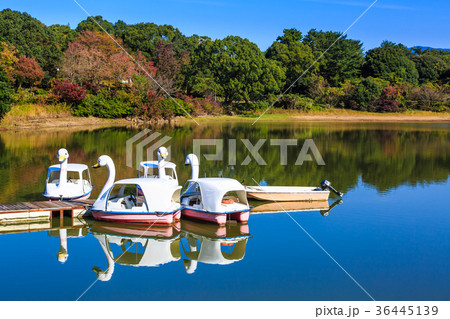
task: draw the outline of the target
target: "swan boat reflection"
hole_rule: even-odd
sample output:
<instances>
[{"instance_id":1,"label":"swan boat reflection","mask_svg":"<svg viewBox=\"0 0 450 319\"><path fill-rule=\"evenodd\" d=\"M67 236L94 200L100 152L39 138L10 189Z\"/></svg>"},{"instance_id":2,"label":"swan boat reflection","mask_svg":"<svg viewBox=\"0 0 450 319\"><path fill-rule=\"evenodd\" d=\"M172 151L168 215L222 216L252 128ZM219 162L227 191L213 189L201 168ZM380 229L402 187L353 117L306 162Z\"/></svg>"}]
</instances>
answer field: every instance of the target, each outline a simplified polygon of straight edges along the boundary
<instances>
[{"instance_id":1,"label":"swan boat reflection","mask_svg":"<svg viewBox=\"0 0 450 319\"><path fill-rule=\"evenodd\" d=\"M232 223L226 226L222 226L191 221L182 221L169 226L162 227L137 225L118 224L99 221L95 221L91 228L92 235L98 240L107 260L107 267L103 269L96 267L91 268L96 272L98 280L109 281L112 277L116 264L138 267L158 267L174 261L183 260L185 270L189 275L196 271L198 263L225 265L239 261L244 258L247 241L250 237L248 224Z\"/></svg>"},{"instance_id":2,"label":"swan boat reflection","mask_svg":"<svg viewBox=\"0 0 450 319\"><path fill-rule=\"evenodd\" d=\"M137 267L157 267L180 259L181 255L179 242L180 236L179 222L167 227L151 227L139 225L127 225L95 221L91 229L92 234L99 242L108 262L108 266L104 271L98 267L91 268L96 272L98 280L105 281L109 281L114 273L115 264L127 265ZM119 253L113 253L118 250Z\"/></svg>"},{"instance_id":3,"label":"swan boat reflection","mask_svg":"<svg viewBox=\"0 0 450 319\"><path fill-rule=\"evenodd\" d=\"M227 265L244 259L247 242L250 237L248 224L235 223L231 223L226 226L221 226L208 224L204 224L186 220L182 220L182 241L181 243L183 252L186 258L183 258L184 266L187 273L191 274L195 272L199 263L222 265Z\"/></svg>"}]
</instances>

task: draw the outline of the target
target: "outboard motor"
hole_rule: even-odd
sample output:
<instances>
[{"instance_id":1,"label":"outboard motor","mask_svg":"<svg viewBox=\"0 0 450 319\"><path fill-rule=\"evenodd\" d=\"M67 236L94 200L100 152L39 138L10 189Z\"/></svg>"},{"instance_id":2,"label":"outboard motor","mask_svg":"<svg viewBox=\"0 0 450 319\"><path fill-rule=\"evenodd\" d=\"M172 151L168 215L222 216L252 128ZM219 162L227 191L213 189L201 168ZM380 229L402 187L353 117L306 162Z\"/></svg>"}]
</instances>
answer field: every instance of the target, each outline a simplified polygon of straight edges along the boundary
<instances>
[{"instance_id":1,"label":"outboard motor","mask_svg":"<svg viewBox=\"0 0 450 319\"><path fill-rule=\"evenodd\" d=\"M324 180L319 184L321 185L321 189L324 190L328 189L330 190L340 197L344 196L343 195L343 193L338 191L332 187L330 182L328 180Z\"/></svg>"}]
</instances>

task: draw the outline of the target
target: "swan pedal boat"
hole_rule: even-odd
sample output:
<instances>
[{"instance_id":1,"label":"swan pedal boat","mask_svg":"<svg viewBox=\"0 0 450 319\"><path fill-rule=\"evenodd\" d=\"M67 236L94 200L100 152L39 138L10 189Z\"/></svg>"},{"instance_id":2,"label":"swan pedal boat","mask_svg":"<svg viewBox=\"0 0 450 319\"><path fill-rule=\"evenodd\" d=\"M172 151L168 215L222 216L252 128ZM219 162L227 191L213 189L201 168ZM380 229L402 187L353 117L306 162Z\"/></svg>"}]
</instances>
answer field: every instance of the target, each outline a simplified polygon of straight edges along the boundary
<instances>
[{"instance_id":1,"label":"swan pedal boat","mask_svg":"<svg viewBox=\"0 0 450 319\"><path fill-rule=\"evenodd\" d=\"M247 222L249 218L251 208L248 203L244 186L234 179L224 178L201 178L186 181L185 190L181 195L182 215L186 217L213 223L224 225L229 220L234 220L240 222Z\"/></svg>"},{"instance_id":2,"label":"swan pedal boat","mask_svg":"<svg viewBox=\"0 0 450 319\"><path fill-rule=\"evenodd\" d=\"M167 149L162 147L158 150L159 166L159 174L158 178L136 178L126 179L114 182L115 176L115 167L113 161L109 156L105 155L100 156L94 168L105 166L109 169L109 176L99 196L92 206L91 210L93 217L97 220L124 223L131 223L157 225L169 225L180 220L181 214L180 196L181 186L173 182L170 177L165 175L164 164L164 159L168 156Z\"/></svg>"},{"instance_id":3,"label":"swan pedal boat","mask_svg":"<svg viewBox=\"0 0 450 319\"><path fill-rule=\"evenodd\" d=\"M83 164L69 164L68 161L69 155L67 149L60 149L57 154L57 157L60 163L49 167L48 170L45 188L43 196L49 200L84 200L89 198L93 188L91 184L88 166Z\"/></svg>"},{"instance_id":4,"label":"swan pedal boat","mask_svg":"<svg viewBox=\"0 0 450 319\"><path fill-rule=\"evenodd\" d=\"M245 187L235 179L225 178L198 178L199 174L199 162L198 157L194 154L190 154L186 156L185 165L191 167L192 172L191 179L186 182L181 193L182 216L221 225L226 224L227 220L234 220L240 222L247 222L250 214L249 212L251 208L248 203Z\"/></svg>"},{"instance_id":5,"label":"swan pedal boat","mask_svg":"<svg viewBox=\"0 0 450 319\"><path fill-rule=\"evenodd\" d=\"M284 201L324 201L328 200L330 192L329 190L323 190L319 187L308 187L286 186L246 186L245 188L248 197L256 200L267 201L275 201L279 202Z\"/></svg>"},{"instance_id":6,"label":"swan pedal boat","mask_svg":"<svg viewBox=\"0 0 450 319\"><path fill-rule=\"evenodd\" d=\"M180 220L181 214L181 207L179 201L181 187L173 185L168 181L161 181L157 179L150 179L135 178L117 181L106 194L103 200L97 200L92 207L92 212L94 219L102 221L109 221L127 223L140 223L154 225L169 225Z\"/></svg>"}]
</instances>

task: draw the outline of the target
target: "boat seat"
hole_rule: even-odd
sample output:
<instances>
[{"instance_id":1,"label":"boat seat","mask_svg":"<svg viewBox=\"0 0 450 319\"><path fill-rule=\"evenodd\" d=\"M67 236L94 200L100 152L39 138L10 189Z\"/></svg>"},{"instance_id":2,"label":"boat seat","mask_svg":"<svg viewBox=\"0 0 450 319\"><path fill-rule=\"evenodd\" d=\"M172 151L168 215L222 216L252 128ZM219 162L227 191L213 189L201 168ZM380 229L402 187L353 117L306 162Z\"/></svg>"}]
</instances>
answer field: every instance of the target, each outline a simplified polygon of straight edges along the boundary
<instances>
[{"instance_id":1,"label":"boat seat","mask_svg":"<svg viewBox=\"0 0 450 319\"><path fill-rule=\"evenodd\" d=\"M128 198L130 197L125 197L123 203L125 204L125 208L128 209L132 209L133 205L134 207L134 203L132 203L132 201Z\"/></svg>"}]
</instances>

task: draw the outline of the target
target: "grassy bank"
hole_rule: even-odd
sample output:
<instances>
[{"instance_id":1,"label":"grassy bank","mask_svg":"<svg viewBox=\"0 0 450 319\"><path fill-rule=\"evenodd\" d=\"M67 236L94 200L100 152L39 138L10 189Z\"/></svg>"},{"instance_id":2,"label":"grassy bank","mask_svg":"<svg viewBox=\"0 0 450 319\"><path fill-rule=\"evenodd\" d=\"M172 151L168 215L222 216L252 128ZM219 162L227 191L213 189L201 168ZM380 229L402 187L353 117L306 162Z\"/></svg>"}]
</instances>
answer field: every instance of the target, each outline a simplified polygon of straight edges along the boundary
<instances>
[{"instance_id":1,"label":"grassy bank","mask_svg":"<svg viewBox=\"0 0 450 319\"><path fill-rule=\"evenodd\" d=\"M378 113L340 109L328 109L317 111L304 112L274 109L271 109L261 117L262 112L255 113L241 114L233 116L224 115L215 117L200 117L195 120L200 123L206 123L212 121L244 121L254 123L258 118L258 121L291 121L295 122L308 121L332 121L355 122L365 121L372 122L450 122L450 112L445 112L439 113L427 111L409 111L398 113ZM187 118L180 121L193 121Z\"/></svg>"},{"instance_id":2,"label":"grassy bank","mask_svg":"<svg viewBox=\"0 0 450 319\"><path fill-rule=\"evenodd\" d=\"M196 117L195 120L201 124L206 124L214 122L234 122L238 121L252 123L256 120L263 122L277 121L290 122L318 121L327 122L325 121L355 122L450 122L450 112L444 112L440 113L425 111L410 111L399 113L376 113L339 109L327 109L319 111L304 112L275 109L271 109L260 118L262 112L233 115L207 116ZM137 123L123 118L115 119L105 119L93 117L76 117L71 115L69 107L63 104L49 105L27 104L13 105L10 111L1 122L0 126L3 130L8 129L58 128L65 127L105 127L134 125ZM186 118L178 117L172 121L181 124L193 122L191 118L185 117Z\"/></svg>"}]
</instances>

